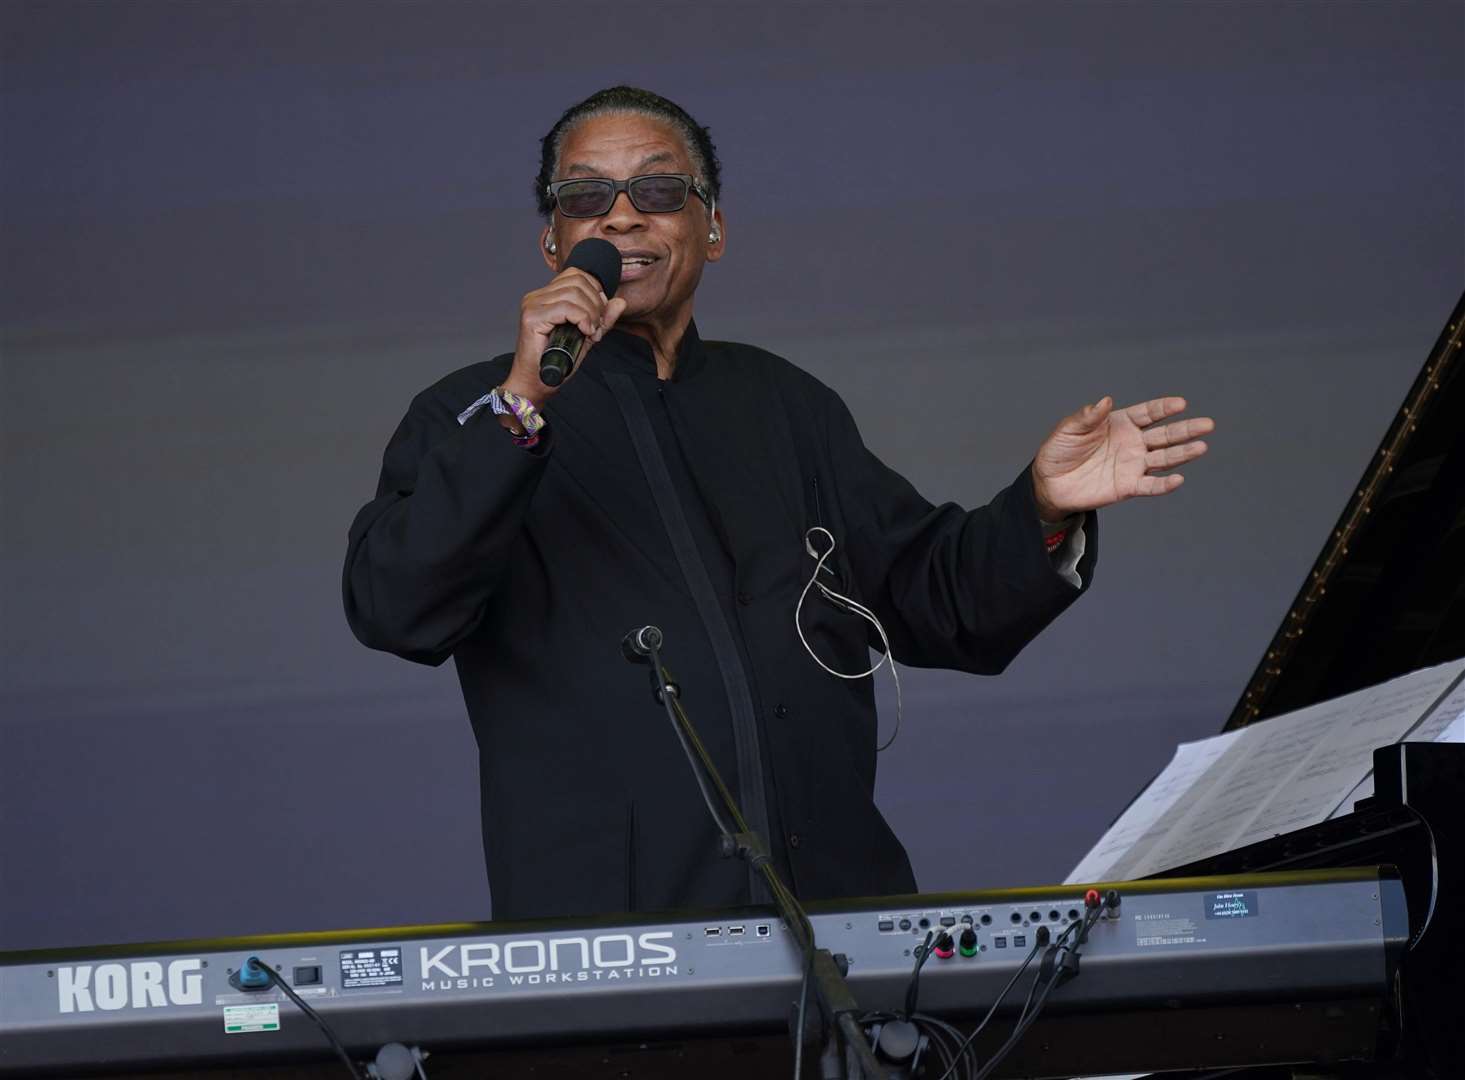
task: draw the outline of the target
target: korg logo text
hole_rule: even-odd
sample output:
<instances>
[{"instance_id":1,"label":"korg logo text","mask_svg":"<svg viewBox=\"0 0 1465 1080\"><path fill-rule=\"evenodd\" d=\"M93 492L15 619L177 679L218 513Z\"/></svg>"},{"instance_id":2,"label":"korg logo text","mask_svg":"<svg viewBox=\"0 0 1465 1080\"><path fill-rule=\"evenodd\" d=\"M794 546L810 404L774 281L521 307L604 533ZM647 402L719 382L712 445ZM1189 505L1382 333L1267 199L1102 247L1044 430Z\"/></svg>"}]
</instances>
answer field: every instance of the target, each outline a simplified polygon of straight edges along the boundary
<instances>
[{"instance_id":1,"label":"korg logo text","mask_svg":"<svg viewBox=\"0 0 1465 1080\"><path fill-rule=\"evenodd\" d=\"M130 1005L134 1008L161 1007L168 1004L195 1005L202 1003L202 962L198 959L171 960L165 971L162 963L154 961L93 965L61 966L56 971L60 1013L121 1009Z\"/></svg>"}]
</instances>

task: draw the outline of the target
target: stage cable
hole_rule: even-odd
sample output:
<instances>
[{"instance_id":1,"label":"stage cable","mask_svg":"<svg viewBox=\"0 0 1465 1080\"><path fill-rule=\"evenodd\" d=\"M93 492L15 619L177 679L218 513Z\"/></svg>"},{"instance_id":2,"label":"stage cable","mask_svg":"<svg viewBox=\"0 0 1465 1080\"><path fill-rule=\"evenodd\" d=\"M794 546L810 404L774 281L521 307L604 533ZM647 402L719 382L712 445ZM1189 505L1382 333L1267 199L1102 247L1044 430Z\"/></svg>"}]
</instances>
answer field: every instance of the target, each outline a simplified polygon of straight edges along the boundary
<instances>
[{"instance_id":1,"label":"stage cable","mask_svg":"<svg viewBox=\"0 0 1465 1080\"><path fill-rule=\"evenodd\" d=\"M280 989L323 1033L347 1069L353 1080L365 1080L331 1027L326 1022L275 970L256 956L249 956L245 962L246 967L252 966L264 972L270 983Z\"/></svg>"}]
</instances>

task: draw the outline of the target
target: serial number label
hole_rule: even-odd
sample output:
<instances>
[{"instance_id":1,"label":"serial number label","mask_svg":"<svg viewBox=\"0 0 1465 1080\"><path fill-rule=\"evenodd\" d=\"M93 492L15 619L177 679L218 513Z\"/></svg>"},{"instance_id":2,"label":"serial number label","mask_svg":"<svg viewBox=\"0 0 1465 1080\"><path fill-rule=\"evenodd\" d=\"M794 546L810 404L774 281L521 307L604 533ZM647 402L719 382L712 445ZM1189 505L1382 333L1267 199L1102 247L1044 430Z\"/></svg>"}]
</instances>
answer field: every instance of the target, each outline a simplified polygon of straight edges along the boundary
<instances>
[{"instance_id":1,"label":"serial number label","mask_svg":"<svg viewBox=\"0 0 1465 1080\"><path fill-rule=\"evenodd\" d=\"M402 955L399 947L384 947L373 949L342 950L339 954L342 989L374 988L403 985Z\"/></svg>"},{"instance_id":2,"label":"serial number label","mask_svg":"<svg viewBox=\"0 0 1465 1080\"><path fill-rule=\"evenodd\" d=\"M1166 946L1204 943L1207 939L1198 933L1197 923L1188 916L1175 916L1165 913L1147 913L1135 917L1137 946Z\"/></svg>"}]
</instances>

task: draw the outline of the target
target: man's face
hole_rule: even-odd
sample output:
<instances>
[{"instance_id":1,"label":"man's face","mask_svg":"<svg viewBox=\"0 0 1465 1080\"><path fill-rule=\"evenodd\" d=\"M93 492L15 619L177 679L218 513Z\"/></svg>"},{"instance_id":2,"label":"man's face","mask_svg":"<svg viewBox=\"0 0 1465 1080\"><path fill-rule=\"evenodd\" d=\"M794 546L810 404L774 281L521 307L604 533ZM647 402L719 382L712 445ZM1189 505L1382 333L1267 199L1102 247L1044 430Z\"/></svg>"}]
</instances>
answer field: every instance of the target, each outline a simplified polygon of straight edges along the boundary
<instances>
[{"instance_id":1,"label":"man's face","mask_svg":"<svg viewBox=\"0 0 1465 1080\"><path fill-rule=\"evenodd\" d=\"M714 223L707 206L691 191L682 210L669 213L644 213L636 208L624 191L605 215L594 218L567 218L556 210L544 235L554 237L556 254L543 253L553 271L561 271L576 243L588 237L604 238L622 251L622 278L616 295L629 303L619 323L672 323L689 307L705 263L722 257L721 212L717 216L717 241L708 242ZM635 114L614 114L587 119L573 128L562 142L555 180L597 176L617 180L650 173L692 174L699 180L684 141L673 127L653 117Z\"/></svg>"}]
</instances>

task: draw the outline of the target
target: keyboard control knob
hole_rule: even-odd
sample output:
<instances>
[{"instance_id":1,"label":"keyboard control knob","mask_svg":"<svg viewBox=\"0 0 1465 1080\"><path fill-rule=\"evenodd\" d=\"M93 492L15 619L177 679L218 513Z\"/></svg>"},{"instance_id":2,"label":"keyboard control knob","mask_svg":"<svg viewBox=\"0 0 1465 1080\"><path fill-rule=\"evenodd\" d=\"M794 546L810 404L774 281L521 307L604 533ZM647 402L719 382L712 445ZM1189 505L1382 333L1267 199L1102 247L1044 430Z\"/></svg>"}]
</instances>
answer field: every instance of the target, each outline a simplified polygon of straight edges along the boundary
<instances>
[{"instance_id":1,"label":"keyboard control knob","mask_svg":"<svg viewBox=\"0 0 1465 1080\"><path fill-rule=\"evenodd\" d=\"M973 929L968 926L961 934L959 940L959 946L961 954L965 957L972 957L978 952L977 936Z\"/></svg>"}]
</instances>

